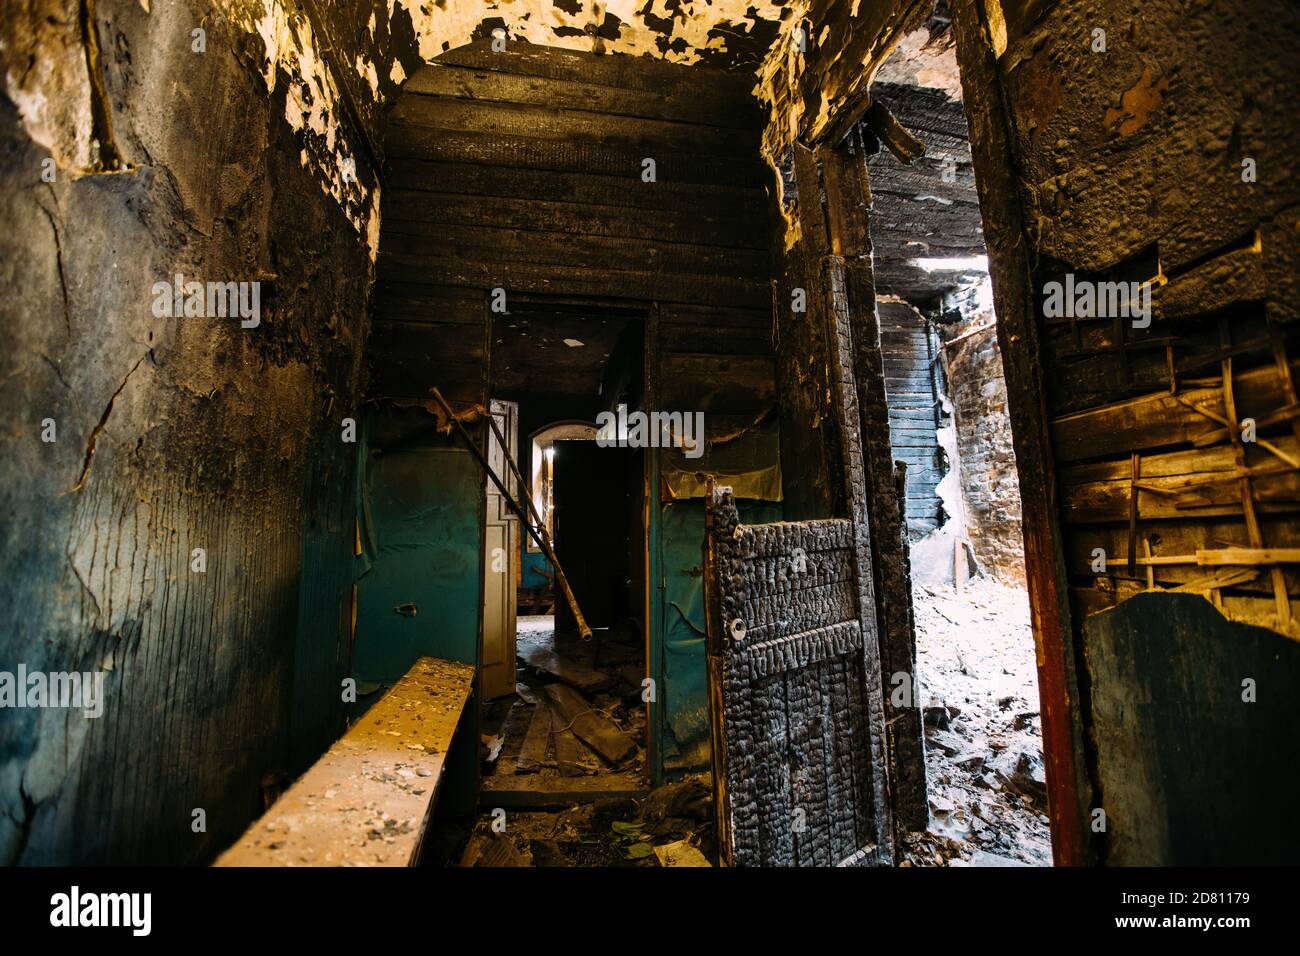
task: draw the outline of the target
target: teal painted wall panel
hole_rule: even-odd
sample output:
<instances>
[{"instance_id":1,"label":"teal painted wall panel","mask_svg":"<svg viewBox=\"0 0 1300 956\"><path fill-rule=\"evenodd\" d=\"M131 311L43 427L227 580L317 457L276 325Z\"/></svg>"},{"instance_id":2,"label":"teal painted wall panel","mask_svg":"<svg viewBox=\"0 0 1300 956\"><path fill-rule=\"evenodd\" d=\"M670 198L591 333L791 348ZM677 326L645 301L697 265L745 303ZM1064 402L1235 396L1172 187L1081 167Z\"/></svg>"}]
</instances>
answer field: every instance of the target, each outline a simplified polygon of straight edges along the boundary
<instances>
[{"instance_id":1,"label":"teal painted wall panel","mask_svg":"<svg viewBox=\"0 0 1300 956\"><path fill-rule=\"evenodd\" d=\"M420 655L478 664L482 533L481 521L482 473L469 452L453 448L409 447L369 457L363 490L364 538L369 568L359 582L357 631L352 669L359 682L391 683L402 676ZM414 605L414 613L396 610Z\"/></svg>"},{"instance_id":2,"label":"teal painted wall panel","mask_svg":"<svg viewBox=\"0 0 1300 956\"><path fill-rule=\"evenodd\" d=\"M533 552L529 550L525 541L522 563L521 586L528 588L546 586L550 580L538 572L543 571L553 575L553 571L550 563L541 551Z\"/></svg>"},{"instance_id":3,"label":"teal painted wall panel","mask_svg":"<svg viewBox=\"0 0 1300 956\"><path fill-rule=\"evenodd\" d=\"M385 410L363 422L363 468L357 490L363 553L358 560L358 618L351 668L359 690L358 713L379 697L378 689L399 679L421 655L479 665L482 591L484 476L473 456L462 447L431 432L429 416L409 410ZM478 784L478 698L472 699L449 756L439 804L440 811L471 813L476 807ZM414 604L413 616L394 609Z\"/></svg>"},{"instance_id":4,"label":"teal painted wall panel","mask_svg":"<svg viewBox=\"0 0 1300 956\"><path fill-rule=\"evenodd\" d=\"M708 769L709 722L704 630L705 624L702 578L705 508L702 498L667 503L660 506L660 547L663 588L661 627L663 653L661 667L661 752L664 770L671 773ZM782 520L780 502L741 502L740 519L749 525Z\"/></svg>"},{"instance_id":5,"label":"teal painted wall panel","mask_svg":"<svg viewBox=\"0 0 1300 956\"><path fill-rule=\"evenodd\" d=\"M352 587L357 573L354 552L356 503L355 488L359 445L340 441L340 430L336 422L327 421L314 437L306 471L306 487L303 501L302 566L298 598L297 641L295 651L292 727L289 776L296 776L310 766L345 730L347 709L342 698L342 682L349 674L349 646Z\"/></svg>"}]
</instances>

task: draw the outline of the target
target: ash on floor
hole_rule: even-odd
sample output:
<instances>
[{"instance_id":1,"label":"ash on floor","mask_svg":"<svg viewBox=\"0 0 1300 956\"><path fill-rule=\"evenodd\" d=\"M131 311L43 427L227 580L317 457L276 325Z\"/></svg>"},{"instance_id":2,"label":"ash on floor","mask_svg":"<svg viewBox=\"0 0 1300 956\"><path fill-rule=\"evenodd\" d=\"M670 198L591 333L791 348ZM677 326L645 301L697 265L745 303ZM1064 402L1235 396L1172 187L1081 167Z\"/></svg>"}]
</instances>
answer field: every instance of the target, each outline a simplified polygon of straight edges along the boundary
<instances>
[{"instance_id":1,"label":"ash on floor","mask_svg":"<svg viewBox=\"0 0 1300 956\"><path fill-rule=\"evenodd\" d=\"M913 590L917 630L919 704L924 708L930 824L928 833L911 835L902 841L903 865L1051 865L1034 645L1026 592L980 577L967 582L959 592L949 586L919 585Z\"/></svg>"},{"instance_id":2,"label":"ash on floor","mask_svg":"<svg viewBox=\"0 0 1300 956\"><path fill-rule=\"evenodd\" d=\"M714 852L711 793L706 775L658 787L641 799L607 798L561 810L514 811L494 810L482 814L460 857L460 866L483 867L507 866L534 867L708 866Z\"/></svg>"},{"instance_id":3,"label":"ash on floor","mask_svg":"<svg viewBox=\"0 0 1300 956\"><path fill-rule=\"evenodd\" d=\"M583 641L575 634L557 633L549 617L519 617L517 644L518 668L515 694L496 699L485 706L482 717L484 786L545 790L556 785L556 779L590 776L615 776L630 789L644 790L645 703L642 699L643 651L639 632L625 627L598 630L598 640Z\"/></svg>"}]
</instances>

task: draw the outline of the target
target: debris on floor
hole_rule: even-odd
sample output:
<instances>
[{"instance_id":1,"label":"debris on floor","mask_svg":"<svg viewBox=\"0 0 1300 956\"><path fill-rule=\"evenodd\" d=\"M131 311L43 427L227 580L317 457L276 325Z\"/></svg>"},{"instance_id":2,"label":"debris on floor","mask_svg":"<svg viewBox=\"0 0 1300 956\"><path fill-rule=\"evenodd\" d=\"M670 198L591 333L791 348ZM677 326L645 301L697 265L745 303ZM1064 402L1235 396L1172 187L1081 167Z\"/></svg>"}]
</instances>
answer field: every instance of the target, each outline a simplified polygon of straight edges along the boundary
<instances>
[{"instance_id":1,"label":"debris on floor","mask_svg":"<svg viewBox=\"0 0 1300 956\"><path fill-rule=\"evenodd\" d=\"M485 743L503 739L495 754L485 746L483 771L487 785L515 777L536 778L513 781L511 789L548 789L551 777L575 778L614 773L639 780L644 770L645 705L641 698L640 676L644 668L641 635L627 628L608 628L599 634L600 669L596 667L596 642L583 642L575 635L555 634L552 617L520 617L518 635L519 676L515 695L494 700L484 710L482 731Z\"/></svg>"},{"instance_id":2,"label":"debris on floor","mask_svg":"<svg viewBox=\"0 0 1300 956\"><path fill-rule=\"evenodd\" d=\"M902 863L914 866L1051 865L1051 856L1034 647L1026 591L1002 585L984 576L967 581L960 592L943 585L918 585L913 589L917 631L919 705L923 706L930 813L929 833L908 835L902 842Z\"/></svg>"},{"instance_id":3,"label":"debris on floor","mask_svg":"<svg viewBox=\"0 0 1300 956\"><path fill-rule=\"evenodd\" d=\"M711 817L711 792L707 774L658 788L639 800L623 797L607 798L559 810L506 811L495 809L482 814L460 858L462 866L523 866L546 867L630 866L708 866L715 851Z\"/></svg>"},{"instance_id":4,"label":"debris on floor","mask_svg":"<svg viewBox=\"0 0 1300 956\"><path fill-rule=\"evenodd\" d=\"M653 851L658 860L661 867L710 867L711 865L698 848L692 845L689 841L684 839L673 843L655 847Z\"/></svg>"}]
</instances>

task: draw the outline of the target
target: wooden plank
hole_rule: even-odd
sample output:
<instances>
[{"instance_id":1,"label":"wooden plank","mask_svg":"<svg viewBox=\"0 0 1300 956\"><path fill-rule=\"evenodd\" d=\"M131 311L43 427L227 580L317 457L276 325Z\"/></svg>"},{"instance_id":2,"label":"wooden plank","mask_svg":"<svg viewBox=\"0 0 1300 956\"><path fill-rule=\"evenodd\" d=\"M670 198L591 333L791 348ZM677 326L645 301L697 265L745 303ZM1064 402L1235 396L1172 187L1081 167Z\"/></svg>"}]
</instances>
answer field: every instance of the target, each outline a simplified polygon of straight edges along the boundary
<instances>
[{"instance_id":1,"label":"wooden plank","mask_svg":"<svg viewBox=\"0 0 1300 956\"><path fill-rule=\"evenodd\" d=\"M1141 520L1181 518L1190 519L1221 515L1241 516L1242 512L1240 490L1236 476L1183 490L1188 477L1146 477L1145 458L1138 496ZM1130 502L1134 500L1127 479L1062 486L1065 519L1071 523L1101 523L1128 519ZM1300 512L1300 472L1279 468L1253 477L1254 494L1258 509L1263 512Z\"/></svg>"},{"instance_id":2,"label":"wooden plank","mask_svg":"<svg viewBox=\"0 0 1300 956\"><path fill-rule=\"evenodd\" d=\"M586 773L582 763L582 748L568 723L557 710L551 709L552 739L558 769L561 775L568 778L581 777Z\"/></svg>"},{"instance_id":3,"label":"wooden plank","mask_svg":"<svg viewBox=\"0 0 1300 956\"><path fill-rule=\"evenodd\" d=\"M487 290L479 290L397 282L380 280L375 283L374 308L376 313L395 320L422 321L483 327Z\"/></svg>"},{"instance_id":4,"label":"wooden plank","mask_svg":"<svg viewBox=\"0 0 1300 956\"><path fill-rule=\"evenodd\" d=\"M1148 395L1096 409L1055 418L1050 425L1053 444L1059 459L1064 462L1128 453L1135 443L1147 448L1193 442L1218 429L1214 422L1184 405L1189 401L1219 415L1223 414L1222 388L1216 383L1180 390L1181 401L1166 391ZM1263 418L1287 402L1275 367L1270 364L1234 375L1235 404L1241 417ZM1300 363L1292 363L1292 369L1300 368Z\"/></svg>"},{"instance_id":5,"label":"wooden plank","mask_svg":"<svg viewBox=\"0 0 1300 956\"><path fill-rule=\"evenodd\" d=\"M1212 517L1202 521L1165 521L1144 523L1141 530L1145 536L1158 536L1157 556L1168 554L1193 554L1197 551L1249 546L1239 510L1235 516ZM1071 575L1077 581L1099 577L1092 569L1094 550L1100 548L1107 556L1107 572L1103 577L1123 582L1127 577L1126 526L1111 525L1081 525L1071 529L1071 547L1067 558ZM1265 540L1290 541L1300 540L1300 521L1263 512L1259 517ZM1185 565L1155 565L1157 582L1166 586L1185 584L1204 574L1203 569ZM1271 584L1265 579L1236 584L1239 589L1272 595ZM1291 591L1300 592L1300 572L1284 568Z\"/></svg>"},{"instance_id":6,"label":"wooden plank","mask_svg":"<svg viewBox=\"0 0 1300 956\"><path fill-rule=\"evenodd\" d=\"M1211 474L1215 472L1234 472L1236 468L1235 453L1230 446L1223 445L1208 448L1142 455L1142 477L1185 477ZM1128 478L1131 468L1129 459L1110 461L1075 463L1062 467L1059 473L1062 486ZM1296 454L1300 444L1292 437L1279 437L1276 444L1289 454Z\"/></svg>"},{"instance_id":7,"label":"wooden plank","mask_svg":"<svg viewBox=\"0 0 1300 956\"><path fill-rule=\"evenodd\" d=\"M661 347L665 353L699 353L719 355L750 355L771 354L772 342L769 330L763 330L756 335L753 330L676 325L664 327L661 336Z\"/></svg>"},{"instance_id":8,"label":"wooden plank","mask_svg":"<svg viewBox=\"0 0 1300 956\"><path fill-rule=\"evenodd\" d=\"M1284 563L1293 564L1300 563L1300 548L1229 548L1225 549L1198 551L1195 557L1197 564L1205 566L1238 565L1258 565Z\"/></svg>"},{"instance_id":9,"label":"wooden plank","mask_svg":"<svg viewBox=\"0 0 1300 956\"><path fill-rule=\"evenodd\" d=\"M768 286L757 281L709 276L668 275L644 270L589 269L580 266L536 265L505 260L495 263L470 262L452 258L403 255L380 252L376 275L386 280L488 289L500 287L512 292L579 295L605 295L613 288L628 299L681 301L708 304L739 303L755 308L769 297Z\"/></svg>"},{"instance_id":10,"label":"wooden plank","mask_svg":"<svg viewBox=\"0 0 1300 956\"><path fill-rule=\"evenodd\" d=\"M666 353L661 356L662 399L665 408L688 411L701 411L707 414L741 414L758 411L771 406L776 401L776 374L774 357L767 355L725 355Z\"/></svg>"},{"instance_id":11,"label":"wooden plank","mask_svg":"<svg viewBox=\"0 0 1300 956\"><path fill-rule=\"evenodd\" d=\"M392 110L390 124L462 132L628 147L655 158L671 153L702 153L716 156L751 159L759 152L759 135L756 129L725 128L564 108L557 104L537 106L511 102L495 102L434 96L401 96Z\"/></svg>"},{"instance_id":12,"label":"wooden plank","mask_svg":"<svg viewBox=\"0 0 1300 956\"><path fill-rule=\"evenodd\" d=\"M539 47L524 43L509 43L505 51L493 51L489 40L480 40L440 53L437 62L488 70L499 70L521 75L590 82L631 90L655 91L668 87L682 87L705 94L712 92L736 99L747 97L753 85L753 77L702 66L687 66L648 56L634 56L622 54L599 54L552 47Z\"/></svg>"},{"instance_id":13,"label":"wooden plank","mask_svg":"<svg viewBox=\"0 0 1300 956\"><path fill-rule=\"evenodd\" d=\"M632 89L589 81L585 73L580 80L557 76L541 76L456 65L440 60L418 70L403 87L403 92L596 112L603 114L667 120L739 129L759 129L764 116L749 93L709 87L694 81L694 72L681 71L678 82L647 89Z\"/></svg>"},{"instance_id":14,"label":"wooden plank","mask_svg":"<svg viewBox=\"0 0 1300 956\"><path fill-rule=\"evenodd\" d=\"M386 167L385 200L389 191L428 191L454 195L471 195L663 210L697 214L704 210L718 217L740 219L759 229L767 226L763 214L767 193L761 188L740 186L733 183L715 184L657 181L652 189L628 188L640 182L639 176L631 183L627 176L603 175L485 165L462 162L429 161L401 156L390 158Z\"/></svg>"},{"instance_id":15,"label":"wooden plank","mask_svg":"<svg viewBox=\"0 0 1300 956\"><path fill-rule=\"evenodd\" d=\"M665 328L676 326L706 326L712 328L744 329L754 331L770 332L772 328L772 316L770 304L761 309L745 309L701 306L679 303L664 303L660 309L660 320Z\"/></svg>"},{"instance_id":16,"label":"wooden plank","mask_svg":"<svg viewBox=\"0 0 1300 956\"><path fill-rule=\"evenodd\" d=\"M551 738L552 718L549 706L539 698L534 705L532 713L519 754L515 762L515 774L528 774L536 772L546 761L546 757Z\"/></svg>"},{"instance_id":17,"label":"wooden plank","mask_svg":"<svg viewBox=\"0 0 1300 956\"><path fill-rule=\"evenodd\" d=\"M387 140L389 156L438 161L478 163L505 167L614 175L641 183L643 159L650 155L646 149L626 144L541 139L524 135L467 132L396 122L389 125ZM697 183L762 187L772 178L770 173L753 152L753 161L702 152L672 152L660 150L655 152L657 182Z\"/></svg>"},{"instance_id":18,"label":"wooden plank","mask_svg":"<svg viewBox=\"0 0 1300 956\"><path fill-rule=\"evenodd\" d=\"M573 689L563 684L550 684L542 688L558 717L566 723L576 737L589 746L607 762L615 766L637 750L635 742L604 717L594 712L587 701Z\"/></svg>"},{"instance_id":19,"label":"wooden plank","mask_svg":"<svg viewBox=\"0 0 1300 956\"><path fill-rule=\"evenodd\" d=\"M557 201L468 196L440 193L395 190L384 194L384 227L408 235L440 235L447 232L446 226L500 226L508 223L511 229L656 240L668 237L677 242L760 250L766 240L766 227L756 228L754 217L729 218L706 208L697 208L694 213L647 209L630 216L623 208ZM648 189L650 184L629 185L629 190ZM434 228L424 228L415 224L431 224Z\"/></svg>"},{"instance_id":20,"label":"wooden plank","mask_svg":"<svg viewBox=\"0 0 1300 956\"><path fill-rule=\"evenodd\" d=\"M586 776L564 776L534 775L525 779L492 777L485 780L480 793L480 801L483 806L526 809L531 809L592 803L607 798L643 798L647 791L645 781L637 774L608 772Z\"/></svg>"},{"instance_id":21,"label":"wooden plank","mask_svg":"<svg viewBox=\"0 0 1300 956\"><path fill-rule=\"evenodd\" d=\"M377 316L372 323L368 348L372 361L386 361L399 357L404 353L415 354L427 358L431 364L440 364L448 359L465 363L482 363L485 357L485 344L482 336L467 335L465 325L398 321Z\"/></svg>"},{"instance_id":22,"label":"wooden plank","mask_svg":"<svg viewBox=\"0 0 1300 956\"><path fill-rule=\"evenodd\" d=\"M415 864L441 781L447 752L473 689L474 666L423 657L233 845L217 861L216 866L403 866Z\"/></svg>"},{"instance_id":23,"label":"wooden plank","mask_svg":"<svg viewBox=\"0 0 1300 956\"><path fill-rule=\"evenodd\" d=\"M453 229L433 230L416 229L407 234L407 221L394 219L387 222L383 251L393 254L457 258L491 263L506 259L522 263L568 265L578 261L589 269L652 270L670 274L697 275L735 278L766 282L769 268L766 254L760 251L692 244L666 240L634 239L521 230L508 226L460 225Z\"/></svg>"}]
</instances>

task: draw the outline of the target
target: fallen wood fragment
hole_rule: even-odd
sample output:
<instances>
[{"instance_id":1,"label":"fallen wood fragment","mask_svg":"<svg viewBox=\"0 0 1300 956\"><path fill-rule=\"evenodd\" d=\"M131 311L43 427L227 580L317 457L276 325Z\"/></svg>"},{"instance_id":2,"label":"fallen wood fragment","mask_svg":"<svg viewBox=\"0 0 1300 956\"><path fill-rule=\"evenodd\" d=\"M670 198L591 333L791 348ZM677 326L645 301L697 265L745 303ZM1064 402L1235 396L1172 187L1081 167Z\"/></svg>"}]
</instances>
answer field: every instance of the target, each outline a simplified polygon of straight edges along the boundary
<instances>
[{"instance_id":1,"label":"fallen wood fragment","mask_svg":"<svg viewBox=\"0 0 1300 956\"><path fill-rule=\"evenodd\" d=\"M635 742L604 717L592 711L587 701L571 688L563 684L552 684L543 688L563 726L570 728L576 736L610 764L617 764L637 750Z\"/></svg>"},{"instance_id":2,"label":"fallen wood fragment","mask_svg":"<svg viewBox=\"0 0 1300 956\"><path fill-rule=\"evenodd\" d=\"M576 777L581 776L585 773L581 763L581 746L572 731L566 725L567 723L556 710L551 710L552 732L557 767L563 777Z\"/></svg>"},{"instance_id":3,"label":"fallen wood fragment","mask_svg":"<svg viewBox=\"0 0 1300 956\"><path fill-rule=\"evenodd\" d=\"M546 702L538 701L533 710L515 766L515 774L535 773L545 761L552 728L552 714Z\"/></svg>"}]
</instances>

